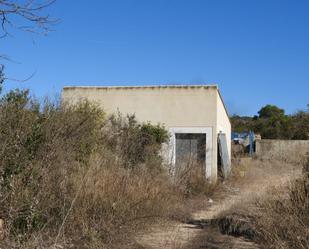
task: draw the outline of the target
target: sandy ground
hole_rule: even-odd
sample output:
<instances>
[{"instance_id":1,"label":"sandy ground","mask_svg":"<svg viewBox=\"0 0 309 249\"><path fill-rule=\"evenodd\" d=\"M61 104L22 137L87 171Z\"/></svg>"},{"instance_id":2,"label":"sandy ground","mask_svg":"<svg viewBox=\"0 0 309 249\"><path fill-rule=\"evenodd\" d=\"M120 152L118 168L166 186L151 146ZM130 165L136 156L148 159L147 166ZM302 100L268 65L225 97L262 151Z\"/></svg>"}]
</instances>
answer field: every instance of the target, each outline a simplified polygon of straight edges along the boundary
<instances>
[{"instance_id":1,"label":"sandy ground","mask_svg":"<svg viewBox=\"0 0 309 249\"><path fill-rule=\"evenodd\" d=\"M249 205L252 201L266 193L269 189L287 184L291 180L296 177L301 173L301 168L287 164L278 162L274 163L264 162L254 160L250 161L245 160L245 174L243 177L228 181L222 184L219 191L215 195L212 201L205 200L208 204L206 208L193 213L192 217L194 221L205 221L214 219L223 214L227 214L233 211L233 207L240 205ZM226 235L222 235L217 227L211 226L202 229L198 226L176 222L172 222L167 224L154 226L151 231L137 236L136 241L142 248L149 249L204 249L209 248L213 249L226 248L247 248L247 249L259 247L241 237L238 238Z\"/></svg>"}]
</instances>

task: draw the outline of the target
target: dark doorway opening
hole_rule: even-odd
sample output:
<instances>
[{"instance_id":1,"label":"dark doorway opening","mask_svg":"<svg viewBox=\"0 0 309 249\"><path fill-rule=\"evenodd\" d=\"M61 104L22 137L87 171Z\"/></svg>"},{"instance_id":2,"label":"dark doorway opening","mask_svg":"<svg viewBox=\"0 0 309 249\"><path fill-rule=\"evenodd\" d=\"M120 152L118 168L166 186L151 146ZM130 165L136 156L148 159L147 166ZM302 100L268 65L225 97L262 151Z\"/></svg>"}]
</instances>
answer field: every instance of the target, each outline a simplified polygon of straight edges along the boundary
<instances>
[{"instance_id":1,"label":"dark doorway opening","mask_svg":"<svg viewBox=\"0 0 309 249\"><path fill-rule=\"evenodd\" d=\"M189 165L197 165L201 169L201 173L205 175L206 163L205 165L206 159L206 134L202 133L175 133L176 143L175 153L176 159L176 167L182 168Z\"/></svg>"}]
</instances>

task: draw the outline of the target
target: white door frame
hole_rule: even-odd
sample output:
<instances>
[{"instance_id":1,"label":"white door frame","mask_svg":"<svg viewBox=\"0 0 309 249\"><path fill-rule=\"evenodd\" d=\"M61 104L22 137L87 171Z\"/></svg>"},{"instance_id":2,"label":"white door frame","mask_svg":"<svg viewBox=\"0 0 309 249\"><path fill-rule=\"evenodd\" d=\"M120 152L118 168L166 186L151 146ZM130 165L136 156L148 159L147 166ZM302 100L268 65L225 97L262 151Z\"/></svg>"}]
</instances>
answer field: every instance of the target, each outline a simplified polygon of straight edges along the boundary
<instances>
[{"instance_id":1,"label":"white door frame","mask_svg":"<svg viewBox=\"0 0 309 249\"><path fill-rule=\"evenodd\" d=\"M206 152L205 163L206 167L205 168L205 173L206 179L210 178L211 176L212 162L213 145L212 147L213 140L213 136L212 135L213 131L212 127L170 127L169 130L171 137L170 136L169 153L169 157L170 163L172 166L172 174L175 175L176 152L176 139L175 134L178 133L198 133L205 134L206 136L206 149L205 154Z\"/></svg>"}]
</instances>

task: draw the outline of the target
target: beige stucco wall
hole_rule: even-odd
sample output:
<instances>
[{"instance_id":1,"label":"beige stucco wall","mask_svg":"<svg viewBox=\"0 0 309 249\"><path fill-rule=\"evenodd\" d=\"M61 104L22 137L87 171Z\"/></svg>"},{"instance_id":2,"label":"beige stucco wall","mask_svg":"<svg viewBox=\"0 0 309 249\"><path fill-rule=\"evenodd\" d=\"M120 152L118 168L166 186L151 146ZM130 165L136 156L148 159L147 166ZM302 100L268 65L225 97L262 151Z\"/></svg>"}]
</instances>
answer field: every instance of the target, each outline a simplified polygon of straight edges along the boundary
<instances>
[{"instance_id":1,"label":"beige stucco wall","mask_svg":"<svg viewBox=\"0 0 309 249\"><path fill-rule=\"evenodd\" d=\"M223 101L219 92L217 92L217 134L220 132L225 133L226 135L228 145L229 155L231 159L231 125L227 111L224 105Z\"/></svg>"},{"instance_id":2,"label":"beige stucco wall","mask_svg":"<svg viewBox=\"0 0 309 249\"><path fill-rule=\"evenodd\" d=\"M138 121L143 122L149 121L154 124L161 123L168 129L178 127L208 127L212 128L212 139L213 143L212 150L212 178L216 179L217 173L217 134L219 130L217 123L229 134L227 138L230 138L230 123L226 114L222 109L223 104L219 98L217 86L190 86L184 87L170 86L164 87L70 87L64 88L62 95L63 100L74 104L83 99L87 99L98 104L109 114L119 111L124 114L135 114Z\"/></svg>"},{"instance_id":3,"label":"beige stucco wall","mask_svg":"<svg viewBox=\"0 0 309 249\"><path fill-rule=\"evenodd\" d=\"M216 123L216 87L203 88L163 87L162 88L138 87L131 88L127 87L119 88L115 87L107 88L75 87L77 88L64 88L62 96L64 100L69 100L76 102L85 98L98 104L108 113L113 113L119 111L124 114L135 114L138 120L143 122L148 121L155 123L162 123L168 127L181 126L211 126L215 127Z\"/></svg>"}]
</instances>

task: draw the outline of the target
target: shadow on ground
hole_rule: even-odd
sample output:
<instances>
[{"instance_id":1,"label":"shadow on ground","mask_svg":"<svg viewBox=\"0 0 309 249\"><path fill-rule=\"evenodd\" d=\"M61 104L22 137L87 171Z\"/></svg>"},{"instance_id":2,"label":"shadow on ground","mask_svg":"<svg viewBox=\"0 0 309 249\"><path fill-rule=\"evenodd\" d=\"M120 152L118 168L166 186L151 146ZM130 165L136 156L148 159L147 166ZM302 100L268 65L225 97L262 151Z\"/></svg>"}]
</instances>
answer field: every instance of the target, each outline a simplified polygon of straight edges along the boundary
<instances>
[{"instance_id":1,"label":"shadow on ground","mask_svg":"<svg viewBox=\"0 0 309 249\"><path fill-rule=\"evenodd\" d=\"M259 248L252 240L254 236L254 231L250 224L250 220L247 218L241 217L235 214L233 215L229 215L225 217L213 219L194 219L187 222L188 226L188 229L200 229L198 236L192 241L189 244L186 248L195 249L221 249L225 248L244 249L253 249Z\"/></svg>"}]
</instances>

